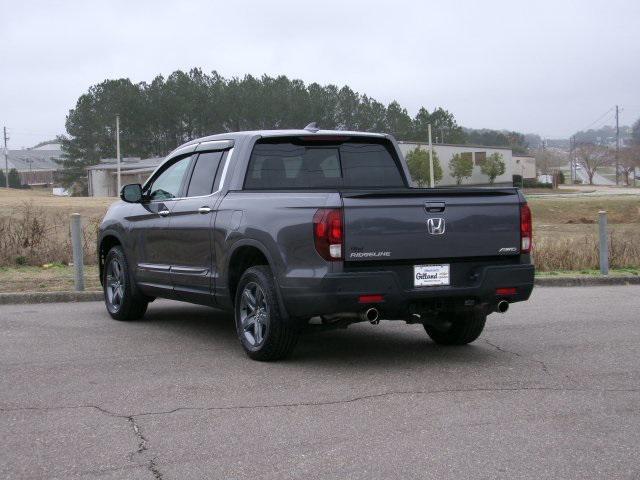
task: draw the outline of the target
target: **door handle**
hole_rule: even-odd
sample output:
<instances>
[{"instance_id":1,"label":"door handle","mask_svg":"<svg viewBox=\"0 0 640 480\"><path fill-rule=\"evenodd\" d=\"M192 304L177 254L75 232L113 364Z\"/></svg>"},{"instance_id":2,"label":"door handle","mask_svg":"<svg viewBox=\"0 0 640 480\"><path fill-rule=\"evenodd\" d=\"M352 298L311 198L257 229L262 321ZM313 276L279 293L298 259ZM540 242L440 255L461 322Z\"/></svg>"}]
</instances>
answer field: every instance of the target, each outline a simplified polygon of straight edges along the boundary
<instances>
[{"instance_id":1,"label":"door handle","mask_svg":"<svg viewBox=\"0 0 640 480\"><path fill-rule=\"evenodd\" d=\"M425 209L427 213L432 213L443 212L445 209L445 202L426 202L425 205Z\"/></svg>"},{"instance_id":2,"label":"door handle","mask_svg":"<svg viewBox=\"0 0 640 480\"><path fill-rule=\"evenodd\" d=\"M170 213L170 211L166 209L158 211L158 215L165 217L169 215Z\"/></svg>"},{"instance_id":3,"label":"door handle","mask_svg":"<svg viewBox=\"0 0 640 480\"><path fill-rule=\"evenodd\" d=\"M211 208L207 206L203 206L197 209L200 214L206 214L211 212Z\"/></svg>"}]
</instances>

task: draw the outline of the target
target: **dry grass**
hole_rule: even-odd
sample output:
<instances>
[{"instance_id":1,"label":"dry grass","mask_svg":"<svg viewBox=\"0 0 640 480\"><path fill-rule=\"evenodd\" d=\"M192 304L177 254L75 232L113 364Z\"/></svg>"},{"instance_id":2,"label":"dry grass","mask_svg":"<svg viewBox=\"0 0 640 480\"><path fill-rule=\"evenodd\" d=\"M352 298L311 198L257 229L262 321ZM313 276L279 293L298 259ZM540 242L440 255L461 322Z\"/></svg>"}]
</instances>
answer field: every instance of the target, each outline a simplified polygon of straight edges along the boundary
<instances>
[{"instance_id":1,"label":"dry grass","mask_svg":"<svg viewBox=\"0 0 640 480\"><path fill-rule=\"evenodd\" d=\"M640 267L640 196L611 196L613 197L539 198L529 199L534 221L535 264L538 271L565 270L584 270L598 267L597 220L599 210L607 210L611 232L611 266L616 268ZM57 262L67 264L71 259L71 251L69 229L69 214L76 212L83 216L85 264L96 264L96 231L102 217L114 198L53 197L48 191L31 190L27 191L0 189L0 266L35 265Z\"/></svg>"},{"instance_id":2,"label":"dry grass","mask_svg":"<svg viewBox=\"0 0 640 480\"><path fill-rule=\"evenodd\" d=\"M536 266L536 270L543 271L570 270L586 270L599 268L599 258L598 235L594 233L579 235L553 235L548 232L534 233L534 262ZM632 226L636 228L612 228L609 239L609 263L612 268L625 268L640 267L640 226Z\"/></svg>"},{"instance_id":3,"label":"dry grass","mask_svg":"<svg viewBox=\"0 0 640 480\"><path fill-rule=\"evenodd\" d=\"M612 196L589 198L582 197L570 198L539 198L529 199L534 221L534 261L537 271L573 270L599 269L598 232L598 212L605 209L608 213L608 220L610 235L610 264L612 268L640 267L640 196Z\"/></svg>"},{"instance_id":4,"label":"dry grass","mask_svg":"<svg viewBox=\"0 0 640 480\"><path fill-rule=\"evenodd\" d=\"M61 265L54 265L46 269L39 267L0 267L0 293L13 292L39 292L70 291L74 289L73 268ZM85 284L85 289L89 291L101 289L98 274L98 269L96 265L91 266L86 266L84 278Z\"/></svg>"},{"instance_id":5,"label":"dry grass","mask_svg":"<svg viewBox=\"0 0 640 480\"><path fill-rule=\"evenodd\" d=\"M597 222L598 212L605 209L608 213L608 223L613 224L619 224L640 223L640 195L617 195L619 196L581 197L570 197L564 198L552 197L548 198L542 197L529 198L528 202L531 208L534 221L536 225L580 223L584 220L593 223Z\"/></svg>"},{"instance_id":6,"label":"dry grass","mask_svg":"<svg viewBox=\"0 0 640 480\"><path fill-rule=\"evenodd\" d=\"M71 261L70 226L70 213L80 213L83 217L83 242L85 254L85 263L90 264L96 263L96 235L98 226L108 207L115 199L109 198L73 198L55 197L44 191L35 190L25 191L0 189L0 266L19 265L41 265L47 263L67 263Z\"/></svg>"}]
</instances>

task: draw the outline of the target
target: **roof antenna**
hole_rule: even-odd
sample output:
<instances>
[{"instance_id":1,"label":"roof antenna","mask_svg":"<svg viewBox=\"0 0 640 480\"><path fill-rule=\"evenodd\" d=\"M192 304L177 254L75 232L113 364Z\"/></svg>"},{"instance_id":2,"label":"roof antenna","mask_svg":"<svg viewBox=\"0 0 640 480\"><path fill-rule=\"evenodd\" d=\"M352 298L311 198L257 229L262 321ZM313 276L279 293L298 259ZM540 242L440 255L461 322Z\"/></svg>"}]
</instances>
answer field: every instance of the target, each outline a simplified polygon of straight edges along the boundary
<instances>
[{"instance_id":1,"label":"roof antenna","mask_svg":"<svg viewBox=\"0 0 640 480\"><path fill-rule=\"evenodd\" d=\"M303 128L314 133L318 132L321 129L317 127L317 122L312 122L310 123Z\"/></svg>"}]
</instances>

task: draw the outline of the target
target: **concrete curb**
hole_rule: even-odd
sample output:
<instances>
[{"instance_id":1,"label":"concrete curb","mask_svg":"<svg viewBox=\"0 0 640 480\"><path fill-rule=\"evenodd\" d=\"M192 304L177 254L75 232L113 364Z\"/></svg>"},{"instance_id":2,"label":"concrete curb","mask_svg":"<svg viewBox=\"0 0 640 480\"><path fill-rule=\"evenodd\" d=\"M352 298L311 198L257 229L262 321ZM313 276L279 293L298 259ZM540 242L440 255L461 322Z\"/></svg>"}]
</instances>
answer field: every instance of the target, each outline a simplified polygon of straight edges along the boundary
<instances>
[{"instance_id":1,"label":"concrete curb","mask_svg":"<svg viewBox=\"0 0 640 480\"><path fill-rule=\"evenodd\" d=\"M9 293L0 293L0 305L15 304L57 303L100 301L103 299L103 291L84 291L80 292L70 291L61 291L59 292L31 292Z\"/></svg>"},{"instance_id":2,"label":"concrete curb","mask_svg":"<svg viewBox=\"0 0 640 480\"><path fill-rule=\"evenodd\" d=\"M627 285L640 285L640 276L584 276L576 277L548 276L543 277L535 277L535 286L552 287L564 287L587 286L604 286Z\"/></svg>"}]
</instances>

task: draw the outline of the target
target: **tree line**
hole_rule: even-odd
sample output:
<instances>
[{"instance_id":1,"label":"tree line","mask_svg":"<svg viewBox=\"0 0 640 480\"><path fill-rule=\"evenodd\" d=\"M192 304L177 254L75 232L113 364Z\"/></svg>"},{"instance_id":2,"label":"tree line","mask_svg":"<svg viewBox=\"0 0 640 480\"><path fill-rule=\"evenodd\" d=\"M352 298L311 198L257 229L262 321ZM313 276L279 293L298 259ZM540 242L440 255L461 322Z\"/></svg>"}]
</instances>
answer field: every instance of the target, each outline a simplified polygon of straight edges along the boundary
<instances>
[{"instance_id":1,"label":"tree line","mask_svg":"<svg viewBox=\"0 0 640 480\"><path fill-rule=\"evenodd\" d=\"M513 132L462 129L452 113L442 108L429 111L423 106L413 118L396 100L386 105L367 95L356 92L348 86L322 85L281 76L276 77L247 75L242 78L225 78L216 72L208 74L198 68L187 72L177 71L166 77L158 76L150 82L133 83L128 79L106 80L89 88L78 100L66 119L67 135L60 138L63 151L61 180L66 186L86 176L86 167L97 163L102 158L115 157L115 116L119 113L121 120L121 153L123 157L134 156L145 158L165 155L177 146L194 138L220 132L259 129L301 128L314 120L322 129L336 129L385 132L393 134L397 139L411 141L427 141L427 124L432 124L434 139L441 143L462 143L510 146L516 151L526 150L526 142L523 135Z\"/></svg>"}]
</instances>

